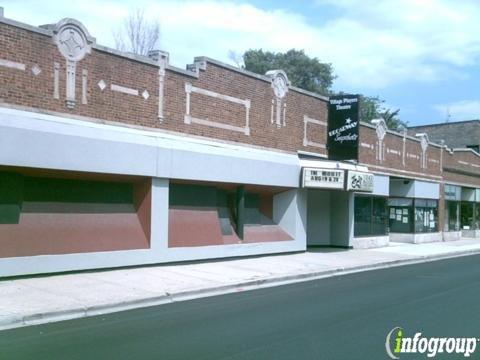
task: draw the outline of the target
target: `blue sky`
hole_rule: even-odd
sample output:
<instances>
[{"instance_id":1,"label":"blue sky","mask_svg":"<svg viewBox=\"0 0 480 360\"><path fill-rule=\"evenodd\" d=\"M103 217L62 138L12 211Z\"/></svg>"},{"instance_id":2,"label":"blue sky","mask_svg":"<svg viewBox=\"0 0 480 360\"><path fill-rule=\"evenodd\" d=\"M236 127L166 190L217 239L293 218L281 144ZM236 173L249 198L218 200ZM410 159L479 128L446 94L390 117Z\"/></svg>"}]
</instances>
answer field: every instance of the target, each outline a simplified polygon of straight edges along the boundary
<instances>
[{"instance_id":1,"label":"blue sky","mask_svg":"<svg viewBox=\"0 0 480 360\"><path fill-rule=\"evenodd\" d=\"M231 50L239 54L250 48L261 48L273 51L285 51L291 48L304 49L307 54L333 64L337 78L334 85L335 90L381 97L390 108L400 108L400 117L413 125L445 121L448 108L451 121L479 119L480 113L480 0L382 0L235 1L198 0L194 1L162 0L124 0L118 1L84 0L80 1L4 0L0 4L5 10L6 17L34 25L53 23L64 17L72 17L81 21L100 44L114 47L112 32L120 27L123 18L135 8L144 8L149 19L161 22L161 49L169 51L172 64L182 67L191 62L194 56L204 55L223 61L232 63L228 55Z\"/></svg>"}]
</instances>

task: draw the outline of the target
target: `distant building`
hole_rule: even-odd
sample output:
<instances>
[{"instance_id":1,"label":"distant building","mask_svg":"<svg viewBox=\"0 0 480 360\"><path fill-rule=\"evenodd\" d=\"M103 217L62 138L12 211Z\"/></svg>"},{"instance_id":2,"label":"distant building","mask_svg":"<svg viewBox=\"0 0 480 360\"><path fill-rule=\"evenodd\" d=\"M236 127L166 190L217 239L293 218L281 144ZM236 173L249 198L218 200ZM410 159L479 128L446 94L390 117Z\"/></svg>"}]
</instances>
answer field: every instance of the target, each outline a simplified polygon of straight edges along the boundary
<instances>
[{"instance_id":1,"label":"distant building","mask_svg":"<svg viewBox=\"0 0 480 360\"><path fill-rule=\"evenodd\" d=\"M413 136L417 133L427 133L429 140L435 143L439 143L443 140L449 148L470 148L480 153L480 120L473 120L456 122L452 122L410 127L408 129L408 133Z\"/></svg>"}]
</instances>

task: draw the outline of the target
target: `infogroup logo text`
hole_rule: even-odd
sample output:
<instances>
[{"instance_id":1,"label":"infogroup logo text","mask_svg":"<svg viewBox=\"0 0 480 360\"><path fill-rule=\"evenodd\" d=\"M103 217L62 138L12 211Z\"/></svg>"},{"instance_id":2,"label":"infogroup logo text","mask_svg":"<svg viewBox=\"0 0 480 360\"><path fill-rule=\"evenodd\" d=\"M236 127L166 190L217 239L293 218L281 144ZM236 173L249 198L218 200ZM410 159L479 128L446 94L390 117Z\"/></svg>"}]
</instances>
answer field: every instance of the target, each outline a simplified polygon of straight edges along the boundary
<instances>
[{"instance_id":1,"label":"infogroup logo text","mask_svg":"<svg viewBox=\"0 0 480 360\"><path fill-rule=\"evenodd\" d=\"M400 355L405 353L416 354L426 354L427 358L432 358L441 353L454 354L463 354L464 357L468 358L475 352L479 339L472 337L468 338L426 337L422 337L422 333L418 332L412 337L406 337L403 328L399 327L394 327L387 335L385 345L388 356L392 359L400 359Z\"/></svg>"}]
</instances>

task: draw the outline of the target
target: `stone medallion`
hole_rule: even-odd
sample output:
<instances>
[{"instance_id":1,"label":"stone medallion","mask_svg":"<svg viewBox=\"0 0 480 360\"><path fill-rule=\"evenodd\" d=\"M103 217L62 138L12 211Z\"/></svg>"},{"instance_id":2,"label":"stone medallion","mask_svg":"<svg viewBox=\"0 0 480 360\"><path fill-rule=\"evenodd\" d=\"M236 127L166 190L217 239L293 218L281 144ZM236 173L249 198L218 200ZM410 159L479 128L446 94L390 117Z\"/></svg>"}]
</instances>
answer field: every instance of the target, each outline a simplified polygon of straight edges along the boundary
<instances>
[{"instance_id":1,"label":"stone medallion","mask_svg":"<svg viewBox=\"0 0 480 360\"><path fill-rule=\"evenodd\" d=\"M288 91L289 82L287 76L285 72L281 70L271 70L273 71L269 71L265 74L270 77L271 77L272 85L273 90L276 98L280 99L284 98Z\"/></svg>"},{"instance_id":2,"label":"stone medallion","mask_svg":"<svg viewBox=\"0 0 480 360\"><path fill-rule=\"evenodd\" d=\"M68 60L76 62L82 60L85 56L91 52L91 44L96 40L91 37L85 27L77 20L66 18L57 23L53 31L54 33L54 40L61 54Z\"/></svg>"}]
</instances>

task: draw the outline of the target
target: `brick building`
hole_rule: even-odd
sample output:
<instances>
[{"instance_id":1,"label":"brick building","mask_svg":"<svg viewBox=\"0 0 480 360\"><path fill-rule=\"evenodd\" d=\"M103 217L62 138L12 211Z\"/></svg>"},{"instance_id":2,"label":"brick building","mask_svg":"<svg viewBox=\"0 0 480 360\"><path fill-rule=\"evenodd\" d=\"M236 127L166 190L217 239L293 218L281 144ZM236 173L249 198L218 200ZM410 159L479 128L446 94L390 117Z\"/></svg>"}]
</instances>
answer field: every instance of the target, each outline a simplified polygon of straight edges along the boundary
<instances>
[{"instance_id":1,"label":"brick building","mask_svg":"<svg viewBox=\"0 0 480 360\"><path fill-rule=\"evenodd\" d=\"M424 133L428 134L430 141L438 143L444 143L450 148L469 148L474 150L478 153L480 153L480 120L471 120L467 121L463 121L442 123L427 125L409 127L408 130L409 134L414 135L417 133Z\"/></svg>"},{"instance_id":2,"label":"brick building","mask_svg":"<svg viewBox=\"0 0 480 360\"><path fill-rule=\"evenodd\" d=\"M273 69L264 75L253 74L206 57L195 58L193 63L182 69L169 65L167 52L155 51L146 57L123 53L99 45L79 21L64 19L53 25L34 27L5 18L1 12L0 30L0 276L50 272L297 251L304 251L308 245L363 248L385 246L391 241L415 242L453 240L463 235L476 236L480 209L480 156L473 151L452 149L431 142L426 135L413 136L388 130L383 121L359 125L358 162L329 161L327 152L328 98L291 86L285 72ZM352 184L360 179L368 183L363 189Z\"/></svg>"}]
</instances>

